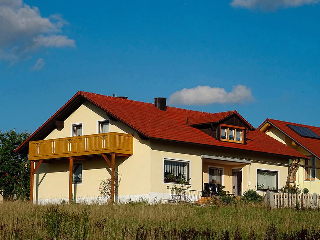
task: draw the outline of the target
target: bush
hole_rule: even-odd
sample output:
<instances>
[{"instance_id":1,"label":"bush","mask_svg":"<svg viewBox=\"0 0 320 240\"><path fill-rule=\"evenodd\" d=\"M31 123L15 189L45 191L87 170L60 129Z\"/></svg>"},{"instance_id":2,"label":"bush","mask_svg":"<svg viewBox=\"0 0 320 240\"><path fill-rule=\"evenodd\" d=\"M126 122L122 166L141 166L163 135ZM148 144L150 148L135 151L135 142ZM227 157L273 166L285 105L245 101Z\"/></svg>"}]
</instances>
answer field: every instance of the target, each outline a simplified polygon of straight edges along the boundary
<instances>
[{"instance_id":1,"label":"bush","mask_svg":"<svg viewBox=\"0 0 320 240\"><path fill-rule=\"evenodd\" d=\"M302 190L303 194L308 194L309 192L310 191L306 188L305 188Z\"/></svg>"},{"instance_id":2,"label":"bush","mask_svg":"<svg viewBox=\"0 0 320 240\"><path fill-rule=\"evenodd\" d=\"M234 196L230 196L226 195L225 196L221 196L221 199L222 203L226 205L235 203L236 201Z\"/></svg>"},{"instance_id":3,"label":"bush","mask_svg":"<svg viewBox=\"0 0 320 240\"><path fill-rule=\"evenodd\" d=\"M246 201L247 202L260 203L262 200L262 196L258 194L255 190L247 190L249 191L245 191L243 195L242 200Z\"/></svg>"},{"instance_id":4,"label":"bush","mask_svg":"<svg viewBox=\"0 0 320 240\"><path fill-rule=\"evenodd\" d=\"M280 189L279 191L283 193L299 194L301 193L301 191L298 186L294 186L290 185L289 186L285 186Z\"/></svg>"}]
</instances>

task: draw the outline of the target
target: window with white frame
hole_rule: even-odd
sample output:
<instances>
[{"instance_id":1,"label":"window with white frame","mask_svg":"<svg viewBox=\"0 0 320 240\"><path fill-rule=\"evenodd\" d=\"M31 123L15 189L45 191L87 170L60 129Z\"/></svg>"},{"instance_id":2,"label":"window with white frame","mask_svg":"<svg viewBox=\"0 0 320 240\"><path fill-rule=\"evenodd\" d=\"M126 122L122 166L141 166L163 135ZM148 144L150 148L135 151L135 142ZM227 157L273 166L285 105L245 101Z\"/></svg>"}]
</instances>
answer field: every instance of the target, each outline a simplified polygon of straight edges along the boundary
<instances>
[{"instance_id":1,"label":"window with white frame","mask_svg":"<svg viewBox=\"0 0 320 240\"><path fill-rule=\"evenodd\" d=\"M74 163L73 166L73 183L76 184L82 183L82 164L80 163Z\"/></svg>"},{"instance_id":2,"label":"window with white frame","mask_svg":"<svg viewBox=\"0 0 320 240\"><path fill-rule=\"evenodd\" d=\"M72 127L72 134L73 138L75 136L82 136L82 125L81 123L79 124L73 124Z\"/></svg>"},{"instance_id":3,"label":"window with white frame","mask_svg":"<svg viewBox=\"0 0 320 240\"><path fill-rule=\"evenodd\" d=\"M278 190L278 171L262 170L258 169L257 172L257 189L260 190Z\"/></svg>"},{"instance_id":4,"label":"window with white frame","mask_svg":"<svg viewBox=\"0 0 320 240\"><path fill-rule=\"evenodd\" d=\"M172 182L179 183L188 182L190 178L189 175L189 168L190 166L189 161L176 160L172 159L165 159L164 162L164 182Z\"/></svg>"},{"instance_id":5,"label":"window with white frame","mask_svg":"<svg viewBox=\"0 0 320 240\"><path fill-rule=\"evenodd\" d=\"M98 123L99 133L108 133L109 131L109 125L110 121L108 120L102 120L104 121L99 121Z\"/></svg>"}]
</instances>

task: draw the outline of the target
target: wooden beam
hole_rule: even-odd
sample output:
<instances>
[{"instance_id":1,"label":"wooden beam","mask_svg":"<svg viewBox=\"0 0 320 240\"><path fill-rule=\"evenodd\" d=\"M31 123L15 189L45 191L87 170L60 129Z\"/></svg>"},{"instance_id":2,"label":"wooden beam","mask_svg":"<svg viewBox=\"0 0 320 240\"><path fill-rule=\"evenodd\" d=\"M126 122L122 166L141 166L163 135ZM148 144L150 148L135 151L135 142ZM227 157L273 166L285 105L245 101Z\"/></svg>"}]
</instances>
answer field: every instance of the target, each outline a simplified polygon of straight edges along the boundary
<instances>
[{"instance_id":1,"label":"wooden beam","mask_svg":"<svg viewBox=\"0 0 320 240\"><path fill-rule=\"evenodd\" d=\"M110 161L106 155L105 154L101 154L105 160L108 164L111 169L112 167L112 165Z\"/></svg>"},{"instance_id":2,"label":"wooden beam","mask_svg":"<svg viewBox=\"0 0 320 240\"><path fill-rule=\"evenodd\" d=\"M111 166L112 164L111 171L111 202L114 202L115 188L115 153L112 153L111 156Z\"/></svg>"},{"instance_id":3,"label":"wooden beam","mask_svg":"<svg viewBox=\"0 0 320 240\"><path fill-rule=\"evenodd\" d=\"M128 154L125 154L117 153L116 156L123 157L130 157L132 155Z\"/></svg>"},{"instance_id":4,"label":"wooden beam","mask_svg":"<svg viewBox=\"0 0 320 240\"><path fill-rule=\"evenodd\" d=\"M72 201L72 190L73 174L73 159L71 156L69 159L69 203L73 202Z\"/></svg>"},{"instance_id":5,"label":"wooden beam","mask_svg":"<svg viewBox=\"0 0 320 240\"><path fill-rule=\"evenodd\" d=\"M38 161L35 168L34 169L33 173L37 173L36 172L40 166L43 161L44 160L39 160L41 161Z\"/></svg>"},{"instance_id":6,"label":"wooden beam","mask_svg":"<svg viewBox=\"0 0 320 240\"><path fill-rule=\"evenodd\" d=\"M30 161L30 202L33 203L33 192L34 176L34 161Z\"/></svg>"},{"instance_id":7,"label":"wooden beam","mask_svg":"<svg viewBox=\"0 0 320 240\"><path fill-rule=\"evenodd\" d=\"M269 123L265 123L265 125L263 125L260 129L260 131L265 132L271 127L271 124Z\"/></svg>"}]
</instances>

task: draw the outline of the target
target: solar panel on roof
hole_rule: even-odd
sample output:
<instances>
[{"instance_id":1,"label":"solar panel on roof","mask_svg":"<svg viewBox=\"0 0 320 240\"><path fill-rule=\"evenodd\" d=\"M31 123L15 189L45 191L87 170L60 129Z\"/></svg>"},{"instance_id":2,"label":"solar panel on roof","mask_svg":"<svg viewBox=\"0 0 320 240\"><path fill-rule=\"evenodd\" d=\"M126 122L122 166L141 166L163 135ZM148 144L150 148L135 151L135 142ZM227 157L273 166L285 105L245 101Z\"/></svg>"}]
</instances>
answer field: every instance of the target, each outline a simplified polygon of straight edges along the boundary
<instances>
[{"instance_id":1,"label":"solar panel on roof","mask_svg":"<svg viewBox=\"0 0 320 240\"><path fill-rule=\"evenodd\" d=\"M304 127L293 125L287 124L287 126L298 134L303 137L307 137L312 138L320 139L320 136L314 132L310 129L306 127Z\"/></svg>"}]
</instances>

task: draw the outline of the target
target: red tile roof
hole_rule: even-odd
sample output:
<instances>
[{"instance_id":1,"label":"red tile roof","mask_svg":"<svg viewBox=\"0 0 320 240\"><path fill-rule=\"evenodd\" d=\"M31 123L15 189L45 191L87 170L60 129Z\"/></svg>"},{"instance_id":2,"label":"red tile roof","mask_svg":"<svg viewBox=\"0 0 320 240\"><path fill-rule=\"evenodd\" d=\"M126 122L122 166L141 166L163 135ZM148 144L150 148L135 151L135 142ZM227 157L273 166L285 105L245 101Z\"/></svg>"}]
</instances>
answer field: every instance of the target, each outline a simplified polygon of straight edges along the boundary
<instances>
[{"instance_id":1,"label":"red tile roof","mask_svg":"<svg viewBox=\"0 0 320 240\"><path fill-rule=\"evenodd\" d=\"M303 137L298 134L286 125L288 124L308 128L320 136L320 127L318 127L289 122L272 119L266 119L263 124L261 124L259 128L263 126L265 123L269 123L284 133L297 143L305 148L310 152L317 156L319 159L320 157L320 139L309 138L307 137Z\"/></svg>"},{"instance_id":2,"label":"red tile roof","mask_svg":"<svg viewBox=\"0 0 320 240\"><path fill-rule=\"evenodd\" d=\"M113 97L92 93L79 91L75 96L44 124L37 130L20 146L15 150L17 151L26 146L27 142L34 139L34 136L47 124L54 119L57 114L62 111L71 101L80 96L99 107L113 117L121 121L144 136L148 138L173 141L229 148L246 150L258 152L297 157L305 157L305 156L287 146L280 143L276 140L259 131L254 129L238 112L232 111L217 113L208 113L183 109L168 106L166 111L159 110L154 104ZM215 139L201 131L191 126L187 125L187 120L191 119L192 123L219 122L234 114L241 118L252 128L247 135L247 140L246 144L240 144L220 141Z\"/></svg>"}]
</instances>

